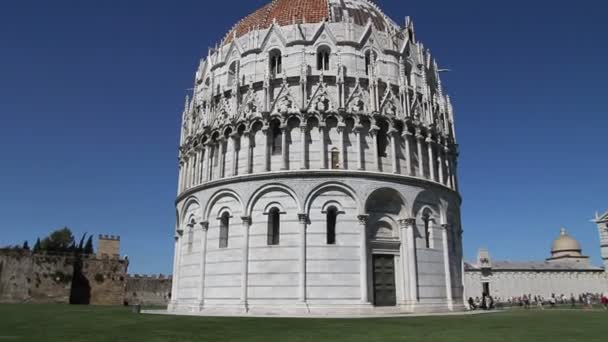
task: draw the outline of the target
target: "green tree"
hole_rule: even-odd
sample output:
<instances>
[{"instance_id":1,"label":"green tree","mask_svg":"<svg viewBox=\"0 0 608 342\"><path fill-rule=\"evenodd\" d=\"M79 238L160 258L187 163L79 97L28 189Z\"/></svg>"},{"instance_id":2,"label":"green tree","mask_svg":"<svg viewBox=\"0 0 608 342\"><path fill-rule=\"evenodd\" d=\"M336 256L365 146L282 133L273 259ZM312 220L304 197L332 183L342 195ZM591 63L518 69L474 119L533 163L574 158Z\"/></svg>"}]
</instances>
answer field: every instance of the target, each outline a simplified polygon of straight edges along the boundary
<instances>
[{"instance_id":1,"label":"green tree","mask_svg":"<svg viewBox=\"0 0 608 342\"><path fill-rule=\"evenodd\" d=\"M25 241L24 242L24 243L22 247L22 249L27 250L31 249L30 248L27 240Z\"/></svg>"},{"instance_id":2,"label":"green tree","mask_svg":"<svg viewBox=\"0 0 608 342\"><path fill-rule=\"evenodd\" d=\"M84 248L84 253L87 254L94 254L93 239L92 235L91 237L90 235L89 237Z\"/></svg>"},{"instance_id":3,"label":"green tree","mask_svg":"<svg viewBox=\"0 0 608 342\"><path fill-rule=\"evenodd\" d=\"M69 251L71 246L75 245L74 237L71 231L68 227L65 227L52 232L48 237L44 238L41 242L41 249L45 251L58 252L65 252Z\"/></svg>"},{"instance_id":4,"label":"green tree","mask_svg":"<svg viewBox=\"0 0 608 342\"><path fill-rule=\"evenodd\" d=\"M33 252L36 253L40 251L41 247L41 243L40 238L37 238L36 242L33 248Z\"/></svg>"}]
</instances>

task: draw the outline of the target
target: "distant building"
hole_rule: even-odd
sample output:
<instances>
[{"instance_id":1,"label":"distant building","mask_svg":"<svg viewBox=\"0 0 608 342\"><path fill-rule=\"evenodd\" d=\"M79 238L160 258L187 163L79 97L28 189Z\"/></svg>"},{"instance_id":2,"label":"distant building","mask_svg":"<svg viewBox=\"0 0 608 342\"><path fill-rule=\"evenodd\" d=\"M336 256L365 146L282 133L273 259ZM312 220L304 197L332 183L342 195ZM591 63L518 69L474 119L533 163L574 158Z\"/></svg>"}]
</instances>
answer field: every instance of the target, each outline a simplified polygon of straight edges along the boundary
<instances>
[{"instance_id":1,"label":"distant building","mask_svg":"<svg viewBox=\"0 0 608 342\"><path fill-rule=\"evenodd\" d=\"M462 262L460 208L461 201L457 181L457 149L452 105L442 86L438 64L427 48L418 41L409 17L399 26L371 0L273 0L241 21L203 58L195 75L192 98L188 98L182 115L173 288L169 312L192 313L354 313L443 311L463 309Z\"/></svg>"},{"instance_id":2,"label":"distant building","mask_svg":"<svg viewBox=\"0 0 608 342\"><path fill-rule=\"evenodd\" d=\"M608 212L602 216L597 216L593 222L597 223L600 236L601 251L604 262L603 267L593 266L590 262L588 257L583 255L579 242L567 234L566 229L562 228L560 234L552 243L551 254L545 261L529 261L517 262L492 260L487 250L480 250L476 263L465 263L465 298L472 297L481 297L484 293L503 300L524 295L541 296L548 300L553 294L559 296L564 295L568 297L573 293L576 297L584 293L608 293L608 219Z\"/></svg>"}]
</instances>

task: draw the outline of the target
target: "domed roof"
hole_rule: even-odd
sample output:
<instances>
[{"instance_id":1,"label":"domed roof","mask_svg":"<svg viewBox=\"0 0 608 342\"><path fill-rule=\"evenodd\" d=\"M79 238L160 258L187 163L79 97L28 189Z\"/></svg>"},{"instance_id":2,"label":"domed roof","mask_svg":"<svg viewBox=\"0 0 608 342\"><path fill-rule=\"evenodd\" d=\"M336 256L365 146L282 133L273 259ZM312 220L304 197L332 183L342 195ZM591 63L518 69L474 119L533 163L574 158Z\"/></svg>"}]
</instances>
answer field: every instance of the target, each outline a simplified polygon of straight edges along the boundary
<instances>
[{"instance_id":1,"label":"domed roof","mask_svg":"<svg viewBox=\"0 0 608 342\"><path fill-rule=\"evenodd\" d=\"M580 254L581 250L581 247L578 241L568 235L565 228L561 228L560 236L553 241L551 253L555 255L556 253L567 252L572 252Z\"/></svg>"},{"instance_id":2,"label":"domed roof","mask_svg":"<svg viewBox=\"0 0 608 342\"><path fill-rule=\"evenodd\" d=\"M264 29L270 27L274 21L281 26L289 25L293 23L319 23L326 20L330 22L344 22L348 21L364 27L370 19L376 29L385 31L390 25L398 29L398 25L385 15L372 1L364 0L273 0L241 20L235 25L225 38L226 43L230 42L234 36L240 37L253 29Z\"/></svg>"}]
</instances>

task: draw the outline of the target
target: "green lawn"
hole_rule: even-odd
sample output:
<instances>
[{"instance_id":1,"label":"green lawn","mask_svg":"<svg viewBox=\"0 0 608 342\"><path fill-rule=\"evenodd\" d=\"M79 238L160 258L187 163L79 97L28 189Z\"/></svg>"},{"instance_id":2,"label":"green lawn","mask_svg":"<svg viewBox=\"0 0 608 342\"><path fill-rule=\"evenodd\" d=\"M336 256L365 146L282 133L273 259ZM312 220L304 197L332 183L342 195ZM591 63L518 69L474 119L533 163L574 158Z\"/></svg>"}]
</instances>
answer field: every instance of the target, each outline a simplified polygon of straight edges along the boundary
<instances>
[{"instance_id":1,"label":"green lawn","mask_svg":"<svg viewBox=\"0 0 608 342\"><path fill-rule=\"evenodd\" d=\"M565 310L518 310L493 314L468 316L370 319L289 319L267 318L215 318L172 316L142 315L132 314L128 308L56 305L0 305L0 341L111 341L219 341L295 341L345 341L349 342L366 341L527 341L586 341L608 341L608 312L603 311Z\"/></svg>"}]
</instances>

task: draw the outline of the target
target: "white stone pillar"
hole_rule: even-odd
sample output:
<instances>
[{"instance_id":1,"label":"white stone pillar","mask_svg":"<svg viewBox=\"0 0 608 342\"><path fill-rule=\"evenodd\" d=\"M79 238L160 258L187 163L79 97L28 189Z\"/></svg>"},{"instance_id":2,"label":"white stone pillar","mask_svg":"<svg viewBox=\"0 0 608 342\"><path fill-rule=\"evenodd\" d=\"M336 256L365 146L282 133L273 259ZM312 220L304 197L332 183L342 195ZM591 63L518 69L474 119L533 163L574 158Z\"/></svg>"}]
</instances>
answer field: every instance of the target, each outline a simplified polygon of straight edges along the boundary
<instances>
[{"instance_id":1,"label":"white stone pillar","mask_svg":"<svg viewBox=\"0 0 608 342\"><path fill-rule=\"evenodd\" d=\"M339 137L340 164L340 169L346 169L346 161L345 140L345 129L346 125L344 123L340 123L337 128L337 130Z\"/></svg>"},{"instance_id":2,"label":"white stone pillar","mask_svg":"<svg viewBox=\"0 0 608 342\"><path fill-rule=\"evenodd\" d=\"M371 127L370 132L370 136L372 137L374 153L375 165L375 171L381 172L380 160L380 157L378 151L378 134L379 128L375 125Z\"/></svg>"},{"instance_id":3,"label":"white stone pillar","mask_svg":"<svg viewBox=\"0 0 608 342\"><path fill-rule=\"evenodd\" d=\"M402 271L403 277L402 291L404 300L404 304L410 304L411 300L411 293L409 279L410 281L410 269L408 253L408 233L407 229L408 225L408 220L401 219L403 220L399 220L400 230L401 245L400 246L400 257L402 265Z\"/></svg>"},{"instance_id":4,"label":"white stone pillar","mask_svg":"<svg viewBox=\"0 0 608 342\"><path fill-rule=\"evenodd\" d=\"M247 303L248 297L248 273L249 251L249 237L251 222L251 218L243 215L242 219L243 235L242 261L241 274L241 303L244 307L244 311L248 311L248 307Z\"/></svg>"},{"instance_id":5,"label":"white stone pillar","mask_svg":"<svg viewBox=\"0 0 608 342\"><path fill-rule=\"evenodd\" d=\"M391 142L392 150L391 148L393 173L396 174L400 174L399 165L397 152L398 150L398 132L395 128L391 128L388 133L391 138Z\"/></svg>"},{"instance_id":6,"label":"white stone pillar","mask_svg":"<svg viewBox=\"0 0 608 342\"><path fill-rule=\"evenodd\" d=\"M438 165L439 181L440 183L445 185L444 169L445 165L443 146L441 145L439 139L437 145L438 161Z\"/></svg>"},{"instance_id":7,"label":"white stone pillar","mask_svg":"<svg viewBox=\"0 0 608 342\"><path fill-rule=\"evenodd\" d=\"M453 310L452 286L451 281L450 256L448 242L448 234L447 234L449 227L447 224L443 224L442 227L443 252L444 270L445 276L446 298L447 303L449 311Z\"/></svg>"},{"instance_id":8,"label":"white stone pillar","mask_svg":"<svg viewBox=\"0 0 608 342\"><path fill-rule=\"evenodd\" d=\"M319 125L320 141L320 150L319 148L321 159L321 168L323 169L327 169L327 157L326 146L325 123L320 123Z\"/></svg>"},{"instance_id":9,"label":"white stone pillar","mask_svg":"<svg viewBox=\"0 0 608 342\"><path fill-rule=\"evenodd\" d=\"M208 222L201 222L201 238L200 268L199 266L200 274L198 292L199 309L203 310L204 306L204 302L205 296L204 297L205 287L205 278L206 256L207 233L208 229Z\"/></svg>"},{"instance_id":10,"label":"white stone pillar","mask_svg":"<svg viewBox=\"0 0 608 342\"><path fill-rule=\"evenodd\" d=\"M435 181L436 181L435 174L435 169L434 164L435 166L435 161L433 147L433 142L431 134L429 132L426 141L427 145L429 162L428 163L430 171L430 180Z\"/></svg>"},{"instance_id":11,"label":"white stone pillar","mask_svg":"<svg viewBox=\"0 0 608 342\"><path fill-rule=\"evenodd\" d=\"M227 141L226 139L223 135L220 139L219 144L220 149L219 162L219 177L217 178L221 179L225 177L225 160Z\"/></svg>"},{"instance_id":12,"label":"white stone pillar","mask_svg":"<svg viewBox=\"0 0 608 342\"><path fill-rule=\"evenodd\" d=\"M232 155L232 172L231 176L235 176L238 175L238 165L239 153L241 149L240 142L240 138L239 134L236 132L231 135L232 139L233 152Z\"/></svg>"},{"instance_id":13,"label":"white stone pillar","mask_svg":"<svg viewBox=\"0 0 608 342\"><path fill-rule=\"evenodd\" d=\"M412 135L408 130L406 126L403 136L405 143L406 165L406 169L407 175L411 176L413 175L413 171L411 147L411 137Z\"/></svg>"},{"instance_id":14,"label":"white stone pillar","mask_svg":"<svg viewBox=\"0 0 608 342\"><path fill-rule=\"evenodd\" d=\"M199 173L198 180L199 184L202 184L204 182L205 162L207 152L206 151L206 146L202 146L201 149L199 163Z\"/></svg>"},{"instance_id":15,"label":"white stone pillar","mask_svg":"<svg viewBox=\"0 0 608 342\"><path fill-rule=\"evenodd\" d=\"M264 148L264 169L266 172L270 171L270 138L268 132L269 134L269 128L270 127L266 126L262 128L262 132L264 136L265 145Z\"/></svg>"},{"instance_id":16,"label":"white stone pillar","mask_svg":"<svg viewBox=\"0 0 608 342\"><path fill-rule=\"evenodd\" d=\"M421 178L424 178L424 166L422 152L422 144L423 136L421 135L419 130L418 129L416 133L417 149L418 167L418 171L417 176Z\"/></svg>"},{"instance_id":17,"label":"white stone pillar","mask_svg":"<svg viewBox=\"0 0 608 342\"><path fill-rule=\"evenodd\" d=\"M360 215L358 216L360 235L360 282L361 298L361 302L365 304L369 303L368 286L368 252L367 229L367 224L369 215Z\"/></svg>"},{"instance_id":18,"label":"white stone pillar","mask_svg":"<svg viewBox=\"0 0 608 342\"><path fill-rule=\"evenodd\" d=\"M414 303L418 302L418 281L417 264L416 255L415 232L415 219L406 219L407 231L407 241L408 263L409 272L408 274L409 278L410 300Z\"/></svg>"},{"instance_id":19,"label":"white stone pillar","mask_svg":"<svg viewBox=\"0 0 608 342\"><path fill-rule=\"evenodd\" d=\"M210 152L208 158L207 164L208 168L208 173L207 180L209 181L213 180L213 167L214 169L213 160L213 156L216 152L217 154L216 147L212 144L211 143L208 147L208 148Z\"/></svg>"},{"instance_id":20,"label":"white stone pillar","mask_svg":"<svg viewBox=\"0 0 608 342\"><path fill-rule=\"evenodd\" d=\"M179 164L178 179L178 194L180 194L183 190L183 183L182 185L183 180L184 166L183 161L180 160Z\"/></svg>"},{"instance_id":21,"label":"white stone pillar","mask_svg":"<svg viewBox=\"0 0 608 342\"><path fill-rule=\"evenodd\" d=\"M212 153L212 149L210 145L207 142L205 145L205 154L204 156L205 158L203 162L204 163L203 170L204 168L203 181L205 181L206 182L210 180L209 173L211 162L210 157Z\"/></svg>"},{"instance_id":22,"label":"white stone pillar","mask_svg":"<svg viewBox=\"0 0 608 342\"><path fill-rule=\"evenodd\" d=\"M358 170L364 170L363 157L363 151L364 153L362 137L363 136L362 131L364 127L362 125L358 124L355 128L356 136L356 149L358 164Z\"/></svg>"},{"instance_id":23,"label":"white stone pillar","mask_svg":"<svg viewBox=\"0 0 608 342\"><path fill-rule=\"evenodd\" d=\"M286 124L281 127L282 137L282 165L281 170L289 170L290 165L289 164L289 150L288 141L287 137L289 133L289 126Z\"/></svg>"},{"instance_id":24,"label":"white stone pillar","mask_svg":"<svg viewBox=\"0 0 608 342\"><path fill-rule=\"evenodd\" d=\"M246 173L250 175L253 171L253 150L254 146L253 142L254 137L251 133L250 131L246 131L244 134L245 138L246 136L247 146L247 154L246 159L247 157L246 166Z\"/></svg>"},{"instance_id":25,"label":"white stone pillar","mask_svg":"<svg viewBox=\"0 0 608 342\"><path fill-rule=\"evenodd\" d=\"M185 162L184 179L184 190L186 190L189 188L189 184L190 166L190 157L188 154L185 158Z\"/></svg>"},{"instance_id":26,"label":"white stone pillar","mask_svg":"<svg viewBox=\"0 0 608 342\"><path fill-rule=\"evenodd\" d=\"M306 231L308 220L308 216L305 214L299 214L298 217L300 225L300 242L299 265L299 298L300 302L306 302Z\"/></svg>"},{"instance_id":27,"label":"white stone pillar","mask_svg":"<svg viewBox=\"0 0 608 342\"><path fill-rule=\"evenodd\" d=\"M449 150L446 145L445 149L446 161L446 168L447 176L446 174L447 179L448 187L452 189L454 189L452 173L452 168L451 157L449 151Z\"/></svg>"},{"instance_id":28,"label":"white stone pillar","mask_svg":"<svg viewBox=\"0 0 608 342\"><path fill-rule=\"evenodd\" d=\"M299 127L301 136L300 138L301 148L300 169L304 170L308 168L307 158L306 153L306 146L307 144L306 139L307 127L306 123L302 123Z\"/></svg>"},{"instance_id":29,"label":"white stone pillar","mask_svg":"<svg viewBox=\"0 0 608 342\"><path fill-rule=\"evenodd\" d=\"M171 305L175 311L175 307L178 303L179 281L180 258L181 254L181 239L182 231L178 229L174 238L174 254L173 273L172 278L171 301Z\"/></svg>"}]
</instances>

